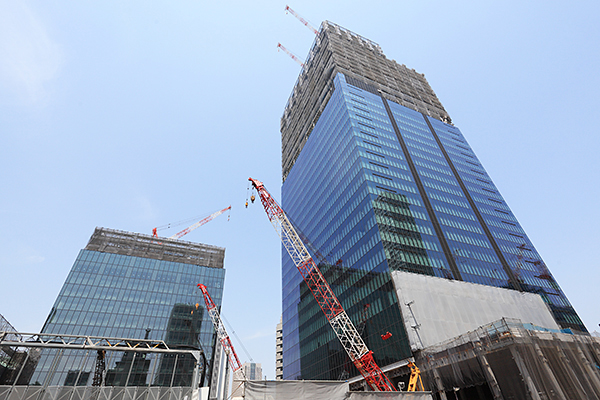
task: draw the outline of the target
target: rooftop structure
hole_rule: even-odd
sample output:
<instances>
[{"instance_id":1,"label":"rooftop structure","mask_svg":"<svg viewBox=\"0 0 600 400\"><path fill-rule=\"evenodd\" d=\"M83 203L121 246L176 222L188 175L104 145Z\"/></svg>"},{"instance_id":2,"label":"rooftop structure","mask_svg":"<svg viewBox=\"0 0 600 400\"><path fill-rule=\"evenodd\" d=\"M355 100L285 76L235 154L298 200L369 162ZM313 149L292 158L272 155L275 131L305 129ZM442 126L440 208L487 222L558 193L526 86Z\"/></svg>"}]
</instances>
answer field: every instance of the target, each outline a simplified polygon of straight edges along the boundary
<instances>
[{"instance_id":1,"label":"rooftop structure","mask_svg":"<svg viewBox=\"0 0 600 400\"><path fill-rule=\"evenodd\" d=\"M40 357L39 350L21 347L11 346L0 346L0 385L27 384ZM0 314L0 332L4 332L0 336L1 341L13 341L18 342L23 340L23 335L19 334L9 321Z\"/></svg>"},{"instance_id":2,"label":"rooftop structure","mask_svg":"<svg viewBox=\"0 0 600 400\"><path fill-rule=\"evenodd\" d=\"M224 254L224 249L219 247L176 239L162 238L158 239L149 235L105 228L96 228L93 234L85 248L86 250L125 255L127 256L142 257L156 260L171 261L179 263L218 268L223 268Z\"/></svg>"},{"instance_id":3,"label":"rooftop structure","mask_svg":"<svg viewBox=\"0 0 600 400\"><path fill-rule=\"evenodd\" d=\"M193 388L204 385L205 368L207 364L201 350L168 345L165 341L157 340L69 335L38 334L0 331L0 349L12 351L16 349L27 356L24 363L7 377L0 369L0 399L20 400L42 396L48 399L72 398L76 394L82 398L100 398L108 400L139 395L156 398L160 395L175 398L193 397ZM28 380L21 377L28 375L28 369L32 371L41 351L54 354L54 361L58 366L63 360L62 356L65 351L79 356L80 365L73 364L62 385L34 384L28 386ZM146 380L153 381L158 380L167 371L155 369L149 370L148 365L158 360L162 362L192 360L191 384L184 387L173 385L146 385ZM106 360L115 359L115 354L120 356L120 361L116 361L115 368L105 371ZM79 368L90 357L95 363L95 370L86 370ZM208 386L200 390L203 400L208 398ZM170 368L170 379L175 381L178 370ZM85 386L92 374L94 379L91 386ZM33 368L28 365L28 361L33 361Z\"/></svg>"},{"instance_id":4,"label":"rooftop structure","mask_svg":"<svg viewBox=\"0 0 600 400\"><path fill-rule=\"evenodd\" d=\"M384 97L396 103L445 122L450 122L450 118L423 75L386 57L378 44L329 21L323 23L286 106L281 121L282 149L282 173L284 181L318 120L334 89L333 80L337 73L342 73L348 78L357 78L359 82L367 83L382 93Z\"/></svg>"}]
</instances>

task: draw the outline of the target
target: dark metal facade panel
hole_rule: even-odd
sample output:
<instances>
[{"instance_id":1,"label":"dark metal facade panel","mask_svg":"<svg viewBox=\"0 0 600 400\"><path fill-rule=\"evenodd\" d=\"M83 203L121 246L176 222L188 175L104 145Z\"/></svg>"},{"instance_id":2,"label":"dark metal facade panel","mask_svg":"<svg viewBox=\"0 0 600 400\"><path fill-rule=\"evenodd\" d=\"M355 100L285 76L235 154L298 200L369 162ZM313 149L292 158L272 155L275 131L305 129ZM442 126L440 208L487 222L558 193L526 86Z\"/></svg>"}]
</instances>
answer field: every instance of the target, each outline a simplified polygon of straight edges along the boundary
<instances>
[{"instance_id":1,"label":"dark metal facade panel","mask_svg":"<svg viewBox=\"0 0 600 400\"><path fill-rule=\"evenodd\" d=\"M431 221L452 273L454 279L458 280L462 280L461 274L444 235L436 215L431 205L429 198L418 173L406 144L386 99L382 96L382 101L388 114L389 118L397 137L409 166L411 172Z\"/></svg>"},{"instance_id":2,"label":"dark metal facade panel","mask_svg":"<svg viewBox=\"0 0 600 400\"><path fill-rule=\"evenodd\" d=\"M480 225L489 241L493 249L501 263L504 270L510 279L509 282L514 289L522 291L521 286L507 262L495 239L477 207L452 161L431 123L424 114L424 118L432 134L442 153L461 189L465 197L476 216Z\"/></svg>"}]
</instances>

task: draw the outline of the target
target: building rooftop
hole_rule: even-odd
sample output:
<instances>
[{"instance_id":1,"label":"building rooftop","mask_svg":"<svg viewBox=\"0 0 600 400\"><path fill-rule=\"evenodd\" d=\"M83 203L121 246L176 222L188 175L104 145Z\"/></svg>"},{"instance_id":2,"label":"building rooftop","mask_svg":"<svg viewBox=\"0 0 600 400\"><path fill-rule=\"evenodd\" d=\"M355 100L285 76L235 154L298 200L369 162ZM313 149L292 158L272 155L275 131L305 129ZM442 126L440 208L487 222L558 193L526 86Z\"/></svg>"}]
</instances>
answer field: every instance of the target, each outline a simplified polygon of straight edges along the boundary
<instances>
[{"instance_id":1,"label":"building rooftop","mask_svg":"<svg viewBox=\"0 0 600 400\"><path fill-rule=\"evenodd\" d=\"M287 176L333 92L333 79L339 71L354 81L352 85L365 86L366 90L374 91L392 101L442 121L450 123L451 119L432 89L423 75L386 57L378 44L329 21L324 21L312 47L288 101L281 119L282 151L282 178L284 182Z\"/></svg>"},{"instance_id":2,"label":"building rooftop","mask_svg":"<svg viewBox=\"0 0 600 400\"><path fill-rule=\"evenodd\" d=\"M87 250L125 255L197 265L219 268L223 268L225 248L168 238L157 238L150 235L97 227L85 248Z\"/></svg>"}]
</instances>

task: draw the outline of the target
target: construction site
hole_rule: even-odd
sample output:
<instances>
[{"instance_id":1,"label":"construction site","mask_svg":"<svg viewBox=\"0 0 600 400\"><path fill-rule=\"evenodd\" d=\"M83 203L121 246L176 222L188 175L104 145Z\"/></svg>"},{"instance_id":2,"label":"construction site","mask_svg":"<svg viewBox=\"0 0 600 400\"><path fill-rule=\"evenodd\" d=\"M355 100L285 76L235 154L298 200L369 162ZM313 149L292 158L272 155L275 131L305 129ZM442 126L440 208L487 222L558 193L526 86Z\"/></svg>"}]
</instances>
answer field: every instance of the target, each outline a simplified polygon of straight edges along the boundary
<instances>
[{"instance_id":1,"label":"construction site","mask_svg":"<svg viewBox=\"0 0 600 400\"><path fill-rule=\"evenodd\" d=\"M244 379L233 380L233 385L242 387L242 399L292 399L307 398L348 399L377 398L420 399L596 399L600 398L600 339L560 328L538 295L397 271L392 274L405 320L414 357L380 368L361 338L362 324L354 326L283 211L261 182L251 179L269 219L282 238L282 242L328 319L330 325L361 375L341 381L269 381ZM216 351L208 361L200 347L175 342L149 339L147 329L144 340L120 338L69 335L17 333L5 319L0 336L2 360L0 400L45 399L49 400L78 399L192 399L227 398L229 373L239 371L242 366L219 314L218 308L205 285L197 284L205 300L205 309L198 304L185 310L191 316L206 311L216 334ZM97 228L86 249L94 252L215 266L222 264L222 256L218 250L166 238ZM51 385L65 359L76 353L85 354L79 366L70 365L62 385ZM42 354L50 360L51 373L42 381L29 382ZM468 306L472 312L453 315L449 310L465 310ZM494 317L499 320L483 325L477 325Z\"/></svg>"},{"instance_id":2,"label":"construction site","mask_svg":"<svg viewBox=\"0 0 600 400\"><path fill-rule=\"evenodd\" d=\"M40 332L21 333L0 315L0 400L292 400L305 399L510 400L600 400L600 338L591 336L423 75L386 57L378 44L326 20L318 30L289 7L285 8L316 35L305 62L281 45L277 45L302 67L281 118L282 200L277 200L260 180L250 177L245 208L262 207L282 244L282 296L282 314L273 351L277 358L277 379L261 379L262 370L250 378L221 317L225 282L225 248L183 240L185 235L231 210L231 205L210 214L168 238L160 225L147 234L97 227L79 253ZM260 318L260 307L251 310Z\"/></svg>"},{"instance_id":3,"label":"construction site","mask_svg":"<svg viewBox=\"0 0 600 400\"><path fill-rule=\"evenodd\" d=\"M418 369L411 360L403 364L411 370L406 392L400 391L379 367L364 342L283 211L261 182L250 178L270 221L281 236L284 246L296 264L343 346L362 375L362 381L352 387L350 382L305 381L300 382L248 380L207 286L197 283L206 306L176 303L169 320L166 340L150 340L149 335L152 330L148 327L143 340L89 335L19 333L5 320L0 335L2 362L0 400L22 400L34 398L52 400L75 399L167 399L171 400L227 398L230 371L241 372L242 381L234 379L233 385L241 388L241 398L252 399L274 398L279 399L317 398L339 399L376 398L431 399L431 394L425 391ZM226 211L229 207L204 219L170 238L160 238L155 227L152 236L97 227L84 251L101 254L112 268L100 272L150 281L150 277L137 275L133 272L119 271L115 266L125 260L111 257L121 255L131 259L140 258L161 263L180 263L186 265L205 265L209 268L223 268L223 250L215 247L179 241L182 236ZM208 314L216 337L214 350L206 354L200 342L204 312ZM61 318L61 301L58 301L42 330L52 331ZM178 307L183 309L184 333L181 337L181 324L172 318ZM86 265L86 273L93 269L94 265ZM152 270L151 265L145 264L145 270ZM193 322L199 314L201 321Z\"/></svg>"}]
</instances>

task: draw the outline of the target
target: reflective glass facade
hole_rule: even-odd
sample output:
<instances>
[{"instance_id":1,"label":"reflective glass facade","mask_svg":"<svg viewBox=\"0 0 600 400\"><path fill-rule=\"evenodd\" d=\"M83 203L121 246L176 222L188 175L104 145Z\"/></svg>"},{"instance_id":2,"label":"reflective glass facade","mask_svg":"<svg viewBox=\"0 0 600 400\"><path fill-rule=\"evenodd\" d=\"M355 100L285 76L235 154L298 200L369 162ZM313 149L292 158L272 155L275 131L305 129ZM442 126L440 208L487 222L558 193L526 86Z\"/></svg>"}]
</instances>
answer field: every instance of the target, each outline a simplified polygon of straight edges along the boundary
<instances>
[{"instance_id":1,"label":"reflective glass facade","mask_svg":"<svg viewBox=\"0 0 600 400\"><path fill-rule=\"evenodd\" d=\"M210 366L213 354L216 335L211 321L204 309L204 303L197 287L198 282L206 285L217 307L221 305L225 271L221 265L193 265L188 257L181 262L151 258L158 255L147 249L139 251L140 255L115 254L86 248L81 250L61 290L42 331L46 333L161 340L172 346L189 346L203 349ZM124 352L108 352L104 384L108 386L136 386L145 385L168 386L190 386L194 360L179 356L176 361L173 355L164 355ZM30 383L46 385L78 385L91 385L96 361L95 354L65 351L62 356L55 358L57 351L45 350ZM153 248L160 249L163 245L171 255L175 251L171 243L148 242ZM139 246L139 241L124 239L124 243L131 246ZM224 249L206 245L211 250L224 255ZM187 242L181 242L180 249L185 248ZM106 250L114 252L114 247Z\"/></svg>"},{"instance_id":2,"label":"reflective glass facade","mask_svg":"<svg viewBox=\"0 0 600 400\"><path fill-rule=\"evenodd\" d=\"M389 271L395 269L540 294L550 307L561 327L586 331L584 326L458 128L383 98L376 88L354 77L338 73L333 79L332 93L282 186L282 204L288 215L305 237L326 278L382 367L411 355ZM341 379L358 374L343 351L316 302L285 251L282 257L284 357L284 379ZM392 334L387 340L381 338L388 332Z\"/></svg>"}]
</instances>

